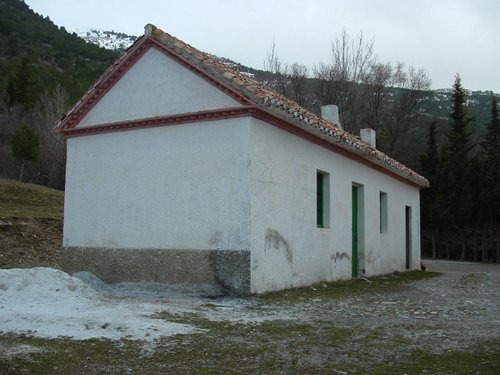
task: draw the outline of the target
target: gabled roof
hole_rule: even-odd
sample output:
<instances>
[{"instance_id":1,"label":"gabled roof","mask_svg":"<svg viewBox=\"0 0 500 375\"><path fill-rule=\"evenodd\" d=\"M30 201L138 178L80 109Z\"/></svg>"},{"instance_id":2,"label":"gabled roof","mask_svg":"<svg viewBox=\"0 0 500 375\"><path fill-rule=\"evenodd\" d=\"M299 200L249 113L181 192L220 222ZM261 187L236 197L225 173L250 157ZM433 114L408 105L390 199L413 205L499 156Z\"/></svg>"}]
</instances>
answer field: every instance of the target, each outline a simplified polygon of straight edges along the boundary
<instances>
[{"instance_id":1,"label":"gabled roof","mask_svg":"<svg viewBox=\"0 0 500 375\"><path fill-rule=\"evenodd\" d=\"M82 98L61 120L58 125L58 131L67 136L72 136L100 131L113 131L134 127L155 126L163 124L188 122L225 116L252 116L271 123L282 128L372 167L417 187L426 187L430 184L425 178L378 150L363 142L348 132L334 126L313 113L261 83L219 62L206 53L202 52L148 23L145 28L145 34L132 45L121 58L116 61L87 92ZM232 97L240 103L240 107L215 112L199 113L156 119L145 119L141 121L128 122L76 128L79 122L140 57L151 47L156 48L206 80Z\"/></svg>"}]
</instances>

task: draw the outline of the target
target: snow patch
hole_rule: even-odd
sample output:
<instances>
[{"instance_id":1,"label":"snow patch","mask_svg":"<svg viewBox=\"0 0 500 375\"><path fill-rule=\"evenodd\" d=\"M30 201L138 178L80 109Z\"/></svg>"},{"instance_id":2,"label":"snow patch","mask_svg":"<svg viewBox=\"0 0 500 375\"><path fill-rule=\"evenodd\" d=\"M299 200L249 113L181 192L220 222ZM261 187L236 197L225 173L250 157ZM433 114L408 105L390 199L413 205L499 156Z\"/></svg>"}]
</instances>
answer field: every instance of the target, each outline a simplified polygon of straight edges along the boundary
<instances>
[{"instance_id":1,"label":"snow patch","mask_svg":"<svg viewBox=\"0 0 500 375\"><path fill-rule=\"evenodd\" d=\"M125 283L107 284L92 274L83 272L71 276L64 272L49 268L34 268L32 269L0 269L0 334L13 333L45 338L54 338L63 337L81 340L100 338L115 340L127 339L145 341L152 344L160 338L180 334L200 333L206 330L191 325L167 321L159 316L190 317L195 316L213 321L223 321L235 323L260 323L264 321L294 319L288 310L277 309L256 298L208 297L185 285L171 285L156 283Z\"/></svg>"},{"instance_id":2,"label":"snow patch","mask_svg":"<svg viewBox=\"0 0 500 375\"><path fill-rule=\"evenodd\" d=\"M126 34L113 31L106 31L88 28L83 29L77 29L73 31L81 38L90 43L92 43L104 48L112 50L125 50L133 44L137 38L136 36L131 36Z\"/></svg>"},{"instance_id":3,"label":"snow patch","mask_svg":"<svg viewBox=\"0 0 500 375\"><path fill-rule=\"evenodd\" d=\"M152 318L156 314L165 310L165 304L168 300L153 302L136 299L127 299L103 294L84 281L58 270L47 268L34 268L32 269L8 269L0 270L0 334L9 332L47 338L65 337L82 340L97 338L105 338L113 340L127 339L153 341L165 336L194 333L201 331L193 326Z\"/></svg>"}]
</instances>

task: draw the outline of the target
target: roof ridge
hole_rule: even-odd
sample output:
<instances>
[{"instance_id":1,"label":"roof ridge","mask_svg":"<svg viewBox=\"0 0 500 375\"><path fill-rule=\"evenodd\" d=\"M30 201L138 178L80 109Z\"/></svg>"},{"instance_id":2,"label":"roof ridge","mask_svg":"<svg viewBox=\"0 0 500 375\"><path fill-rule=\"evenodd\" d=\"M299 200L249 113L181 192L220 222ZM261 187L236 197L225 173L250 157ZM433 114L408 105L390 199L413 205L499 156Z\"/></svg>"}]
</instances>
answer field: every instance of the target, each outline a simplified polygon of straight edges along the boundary
<instances>
[{"instance_id":1,"label":"roof ridge","mask_svg":"<svg viewBox=\"0 0 500 375\"><path fill-rule=\"evenodd\" d=\"M226 83L234 83L237 89L247 91L247 95L251 97L256 96L260 100L262 105L267 106L273 105L291 113L298 112L296 117L305 118L306 123L314 119L323 126L327 128L331 128L342 133L356 137L350 133L334 126L309 110L305 108L261 82L247 76L215 59L208 53L201 51L151 24L147 24L145 28L151 28L151 34L146 34L159 42L164 44L173 49L182 56L190 61L193 57L202 62L201 68L212 69L217 70ZM188 56L181 51L186 50ZM290 111L295 108L298 111Z\"/></svg>"}]
</instances>

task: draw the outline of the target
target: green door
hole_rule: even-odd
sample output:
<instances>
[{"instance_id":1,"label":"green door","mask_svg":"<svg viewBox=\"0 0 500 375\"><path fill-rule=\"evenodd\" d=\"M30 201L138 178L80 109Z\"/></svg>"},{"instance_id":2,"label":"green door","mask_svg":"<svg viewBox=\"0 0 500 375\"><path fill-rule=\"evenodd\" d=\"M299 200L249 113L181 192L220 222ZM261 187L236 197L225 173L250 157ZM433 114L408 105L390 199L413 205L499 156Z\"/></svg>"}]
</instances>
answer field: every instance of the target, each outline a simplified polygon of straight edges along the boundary
<instances>
[{"instance_id":1,"label":"green door","mask_svg":"<svg viewBox=\"0 0 500 375\"><path fill-rule=\"evenodd\" d=\"M353 278L358 276L358 190L357 186L352 186L352 276Z\"/></svg>"}]
</instances>

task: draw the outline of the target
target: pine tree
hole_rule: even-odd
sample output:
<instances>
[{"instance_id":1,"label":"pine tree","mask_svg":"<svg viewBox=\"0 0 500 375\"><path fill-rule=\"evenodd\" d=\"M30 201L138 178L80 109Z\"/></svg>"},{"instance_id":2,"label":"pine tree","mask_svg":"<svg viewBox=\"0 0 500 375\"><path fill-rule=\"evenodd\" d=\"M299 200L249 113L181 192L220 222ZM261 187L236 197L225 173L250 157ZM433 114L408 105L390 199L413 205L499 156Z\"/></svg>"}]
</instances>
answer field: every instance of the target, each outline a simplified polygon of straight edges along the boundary
<instances>
[{"instance_id":1,"label":"pine tree","mask_svg":"<svg viewBox=\"0 0 500 375\"><path fill-rule=\"evenodd\" d=\"M443 194L441 198L444 204L441 212L447 219L457 233L461 244L460 259L465 260L467 255L466 248L466 232L470 219L469 215L474 204L471 187L471 151L473 147L471 140L471 133L469 126L471 119L467 117L466 104L466 93L461 84L461 78L457 73L453 87L450 117L450 129L447 135L448 143L443 152L443 167L442 172L445 179L443 182Z\"/></svg>"},{"instance_id":2,"label":"pine tree","mask_svg":"<svg viewBox=\"0 0 500 375\"><path fill-rule=\"evenodd\" d=\"M36 88L36 83L33 72L31 63L26 57L22 62L18 72L15 78L9 82L7 90L9 98L9 105L20 105L25 110L31 109L35 104L37 95Z\"/></svg>"},{"instance_id":3,"label":"pine tree","mask_svg":"<svg viewBox=\"0 0 500 375\"><path fill-rule=\"evenodd\" d=\"M421 155L420 160L422 172L429 180L433 180L437 173L438 166L439 162L439 157L437 144L436 139L436 122L434 121L430 124L428 136L427 149L425 154Z\"/></svg>"},{"instance_id":4,"label":"pine tree","mask_svg":"<svg viewBox=\"0 0 500 375\"><path fill-rule=\"evenodd\" d=\"M471 133L469 126L471 119L467 117L466 104L466 93L461 84L461 78L457 73L453 87L451 113L450 112L451 124L451 129L447 135L449 143L447 152L458 161L461 165L465 165L467 162L467 158L462 157L468 155L472 148L472 145L470 141Z\"/></svg>"},{"instance_id":5,"label":"pine tree","mask_svg":"<svg viewBox=\"0 0 500 375\"><path fill-rule=\"evenodd\" d=\"M22 181L24 169L25 165L27 161L36 161L38 157L39 141L38 137L32 129L24 125L13 135L11 143L12 143L12 147L13 155L17 160L21 160L21 166L20 170L19 181Z\"/></svg>"},{"instance_id":6,"label":"pine tree","mask_svg":"<svg viewBox=\"0 0 500 375\"><path fill-rule=\"evenodd\" d=\"M487 127L487 132L481 145L482 145L484 158L483 159L484 182L482 185L483 189L482 200L484 203L484 212L486 224L492 227L496 238L496 260L500 264L500 122L496 97L492 96L491 119Z\"/></svg>"},{"instance_id":7,"label":"pine tree","mask_svg":"<svg viewBox=\"0 0 500 375\"><path fill-rule=\"evenodd\" d=\"M439 157L436 139L436 122L432 122L429 128L427 148L426 152L420 158L421 169L423 174L430 182L430 187L422 191L421 195L422 217L423 228L431 234L432 248L432 257L437 258L437 235L438 231L440 214L438 193L439 185L438 173L439 169Z\"/></svg>"}]
</instances>

